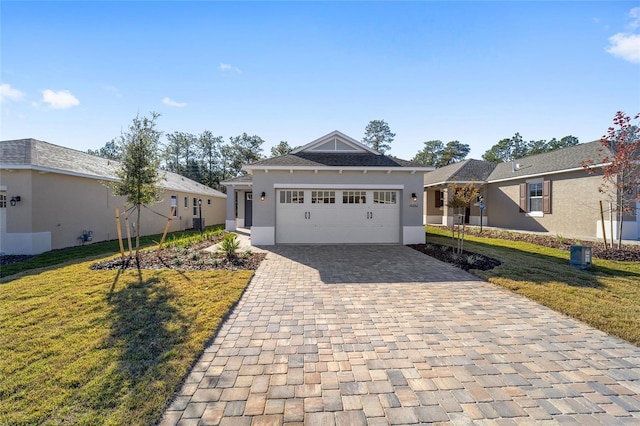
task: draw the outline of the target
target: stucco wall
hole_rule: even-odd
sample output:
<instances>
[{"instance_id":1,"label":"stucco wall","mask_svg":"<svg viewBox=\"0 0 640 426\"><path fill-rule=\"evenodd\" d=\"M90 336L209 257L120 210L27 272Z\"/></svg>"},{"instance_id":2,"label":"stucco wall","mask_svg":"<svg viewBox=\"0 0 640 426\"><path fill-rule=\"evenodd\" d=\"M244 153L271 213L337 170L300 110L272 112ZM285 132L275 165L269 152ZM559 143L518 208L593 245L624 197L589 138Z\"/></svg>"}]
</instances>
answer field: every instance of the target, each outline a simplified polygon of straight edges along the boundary
<instances>
[{"instance_id":1,"label":"stucco wall","mask_svg":"<svg viewBox=\"0 0 640 426\"><path fill-rule=\"evenodd\" d=\"M20 233L31 232L33 198L31 196L32 176L32 172L27 170L2 170L0 173L0 185L6 186L7 203L6 222L7 230L11 230L10 232ZM20 196L21 200L15 207L10 206L9 201L13 196Z\"/></svg>"},{"instance_id":2,"label":"stucco wall","mask_svg":"<svg viewBox=\"0 0 640 426\"><path fill-rule=\"evenodd\" d=\"M360 185L404 185L404 190L400 192L400 202L402 226L423 226L423 199L420 195L423 191L423 173L411 174L407 172L370 172L366 173L353 171L319 171L315 173L311 171L275 171L271 170L268 174L263 171L255 171L253 175L253 191L254 195L253 212L253 226L275 227L275 213L276 207L275 198L275 184L311 184L320 186L325 185L352 185L356 187ZM410 206L410 198L412 193L417 193L417 206ZM264 191L266 195L265 200L261 201L258 195Z\"/></svg>"},{"instance_id":3,"label":"stucco wall","mask_svg":"<svg viewBox=\"0 0 640 426\"><path fill-rule=\"evenodd\" d=\"M606 200L606 196L598 192L598 188L602 182L601 175L589 175L583 171L546 176L543 179L551 181L551 214L545 214L541 217L533 217L519 211L519 184L527 181L524 179L489 184L487 196L485 200L489 219L489 226L531 231L548 232L569 237L596 238L597 222L600 218L599 200Z\"/></svg>"},{"instance_id":4,"label":"stucco wall","mask_svg":"<svg viewBox=\"0 0 640 426\"><path fill-rule=\"evenodd\" d=\"M51 233L51 250L82 244L79 238L83 230L93 231L93 242L109 240L117 238L115 217L115 208L119 207L121 214L123 236L126 236L124 217L124 197L113 197L110 190L97 180L74 176L25 170L9 172L3 169L2 176L2 185L7 186L7 195L21 195L22 201L16 206L7 208L6 230L7 234L32 233ZM193 196L203 198L202 215L207 225L224 223L225 213L225 198L202 196L167 190L159 203L150 206L153 212L143 207L141 217L141 236L163 232L166 225L171 208L171 195L178 195L178 215L172 221L170 232L192 228L194 217L191 204ZM184 196L188 197L189 208L184 208ZM6 247L3 243L3 249L8 253L12 252L11 247ZM129 223L137 221L133 212Z\"/></svg>"}]
</instances>

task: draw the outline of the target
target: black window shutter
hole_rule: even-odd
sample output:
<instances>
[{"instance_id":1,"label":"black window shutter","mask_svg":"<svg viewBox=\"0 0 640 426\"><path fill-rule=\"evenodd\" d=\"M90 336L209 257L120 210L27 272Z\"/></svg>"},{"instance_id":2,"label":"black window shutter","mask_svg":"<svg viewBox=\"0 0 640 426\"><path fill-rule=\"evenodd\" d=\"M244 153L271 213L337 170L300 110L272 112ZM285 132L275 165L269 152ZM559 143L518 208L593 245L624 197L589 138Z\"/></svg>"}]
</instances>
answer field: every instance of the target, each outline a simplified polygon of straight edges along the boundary
<instances>
[{"instance_id":1,"label":"black window shutter","mask_svg":"<svg viewBox=\"0 0 640 426\"><path fill-rule=\"evenodd\" d=\"M519 211L522 212L526 212L527 210L527 187L527 183L523 183L519 185Z\"/></svg>"},{"instance_id":2,"label":"black window shutter","mask_svg":"<svg viewBox=\"0 0 640 426\"><path fill-rule=\"evenodd\" d=\"M543 193L542 197L543 205L543 213L548 214L552 213L551 212L551 181L547 180L543 181Z\"/></svg>"}]
</instances>

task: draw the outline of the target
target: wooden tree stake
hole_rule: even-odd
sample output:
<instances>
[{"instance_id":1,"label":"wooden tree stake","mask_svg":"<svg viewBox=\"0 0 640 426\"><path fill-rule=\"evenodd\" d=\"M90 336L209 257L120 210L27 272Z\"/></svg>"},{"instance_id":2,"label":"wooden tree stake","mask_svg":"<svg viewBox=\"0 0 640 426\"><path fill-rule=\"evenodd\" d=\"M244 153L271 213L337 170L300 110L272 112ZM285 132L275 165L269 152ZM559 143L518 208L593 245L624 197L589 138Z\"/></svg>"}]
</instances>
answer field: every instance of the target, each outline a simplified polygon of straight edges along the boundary
<instances>
[{"instance_id":1,"label":"wooden tree stake","mask_svg":"<svg viewBox=\"0 0 640 426\"><path fill-rule=\"evenodd\" d=\"M603 239L605 250L607 250L606 228L605 226L602 200L599 201L600 208L601 224L603 236Z\"/></svg>"},{"instance_id":2,"label":"wooden tree stake","mask_svg":"<svg viewBox=\"0 0 640 426\"><path fill-rule=\"evenodd\" d=\"M127 213L125 217L125 221L127 238L129 252L129 256L132 256L132 244L130 232L129 217L129 213Z\"/></svg>"},{"instance_id":3,"label":"wooden tree stake","mask_svg":"<svg viewBox=\"0 0 640 426\"><path fill-rule=\"evenodd\" d=\"M116 206L115 210L116 218L116 226L119 244L120 249L122 258L124 261L125 253L124 255L124 250L122 238L121 225L119 211L119 210Z\"/></svg>"},{"instance_id":4,"label":"wooden tree stake","mask_svg":"<svg viewBox=\"0 0 640 426\"><path fill-rule=\"evenodd\" d=\"M170 227L170 224L175 213L176 206L172 207L170 215L162 237L157 251L157 255L159 256L162 246L165 240L167 234Z\"/></svg>"}]
</instances>

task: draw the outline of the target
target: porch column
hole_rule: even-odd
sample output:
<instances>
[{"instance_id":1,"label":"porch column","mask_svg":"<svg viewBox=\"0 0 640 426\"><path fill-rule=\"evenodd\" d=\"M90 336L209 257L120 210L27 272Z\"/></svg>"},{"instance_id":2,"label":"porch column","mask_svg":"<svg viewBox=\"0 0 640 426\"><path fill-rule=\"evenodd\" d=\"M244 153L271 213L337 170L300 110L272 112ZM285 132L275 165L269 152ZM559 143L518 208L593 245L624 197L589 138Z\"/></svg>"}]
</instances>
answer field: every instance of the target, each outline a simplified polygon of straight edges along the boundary
<instances>
[{"instance_id":1,"label":"porch column","mask_svg":"<svg viewBox=\"0 0 640 426\"><path fill-rule=\"evenodd\" d=\"M227 187L226 212L225 229L230 232L236 230L235 204L236 200L236 190L232 185Z\"/></svg>"}]
</instances>

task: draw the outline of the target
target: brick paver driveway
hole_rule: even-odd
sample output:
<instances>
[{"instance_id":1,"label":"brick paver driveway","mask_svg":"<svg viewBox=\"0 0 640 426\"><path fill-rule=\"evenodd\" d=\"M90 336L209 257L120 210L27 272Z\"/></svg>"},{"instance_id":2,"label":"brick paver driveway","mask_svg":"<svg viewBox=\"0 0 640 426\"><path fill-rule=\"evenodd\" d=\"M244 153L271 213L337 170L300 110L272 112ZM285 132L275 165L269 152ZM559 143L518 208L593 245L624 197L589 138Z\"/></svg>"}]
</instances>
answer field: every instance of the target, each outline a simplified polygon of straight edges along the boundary
<instances>
[{"instance_id":1,"label":"brick paver driveway","mask_svg":"<svg viewBox=\"0 0 640 426\"><path fill-rule=\"evenodd\" d=\"M218 424L251 425L297 423L316 425L407 424L441 422L453 424L640 424L640 349L485 282L403 246L294 246L274 248L260 267L243 298L197 364L162 419L162 424Z\"/></svg>"}]
</instances>

